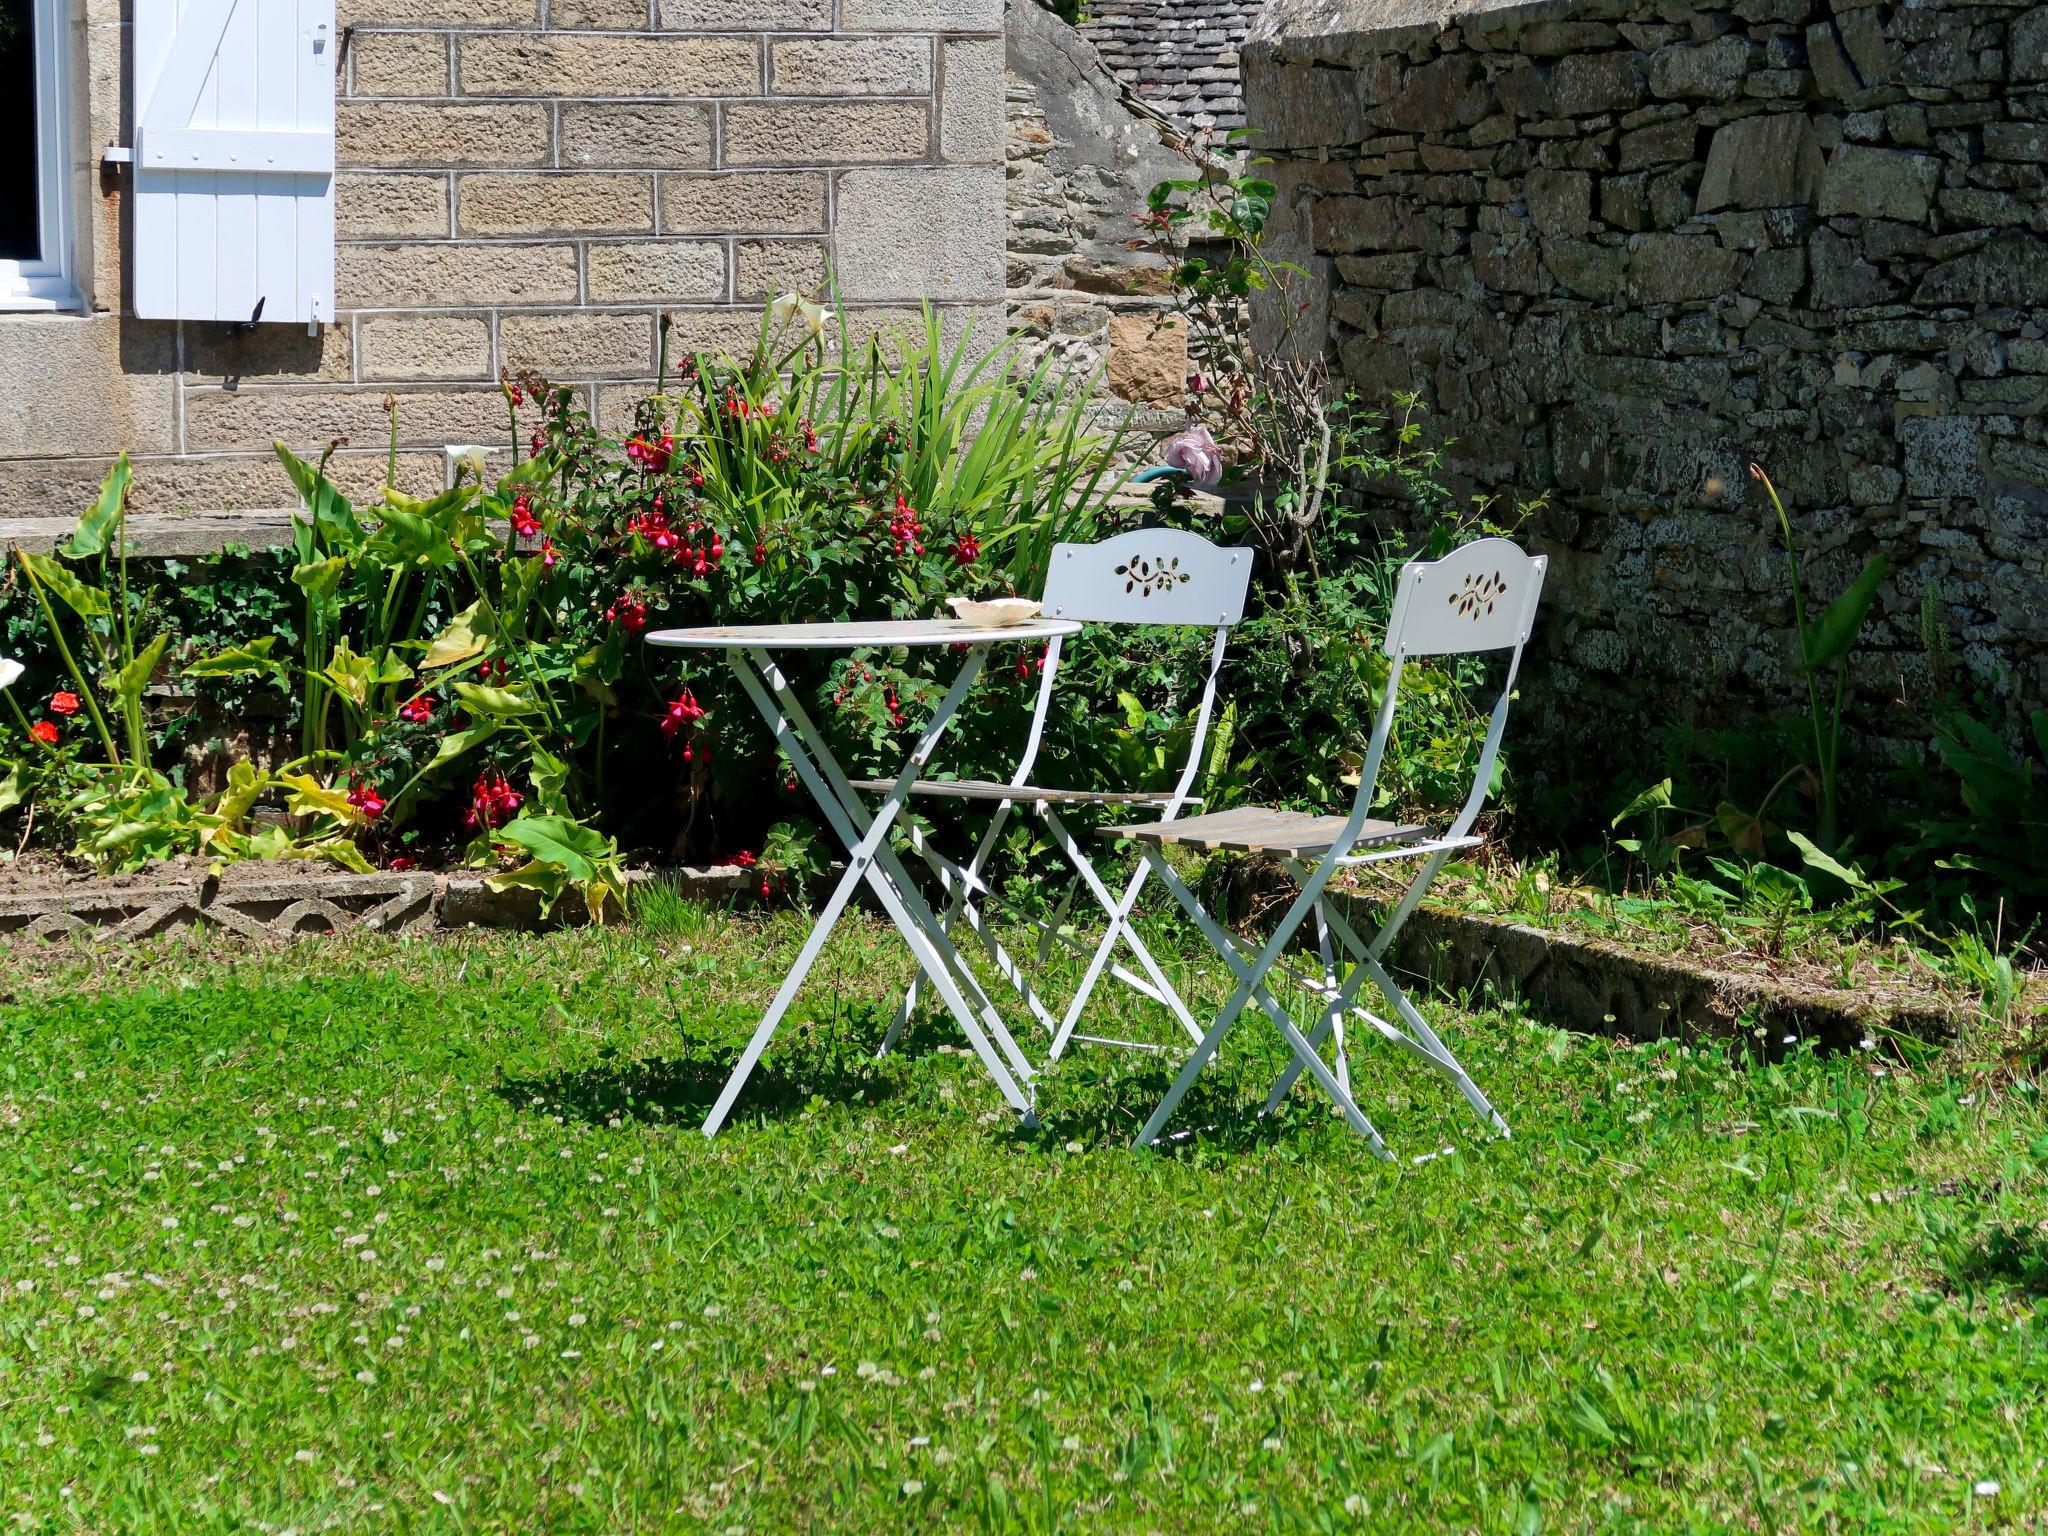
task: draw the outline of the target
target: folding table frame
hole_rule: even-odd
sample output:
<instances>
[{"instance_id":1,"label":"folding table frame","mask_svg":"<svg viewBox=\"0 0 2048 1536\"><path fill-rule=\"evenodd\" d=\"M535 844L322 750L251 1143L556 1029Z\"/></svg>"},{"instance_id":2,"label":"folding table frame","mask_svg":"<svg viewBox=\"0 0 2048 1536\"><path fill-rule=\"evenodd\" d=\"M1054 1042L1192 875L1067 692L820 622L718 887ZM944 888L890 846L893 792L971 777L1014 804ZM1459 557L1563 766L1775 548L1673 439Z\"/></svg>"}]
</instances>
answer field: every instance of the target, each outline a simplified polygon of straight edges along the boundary
<instances>
[{"instance_id":1,"label":"folding table frame","mask_svg":"<svg viewBox=\"0 0 2048 1536\"><path fill-rule=\"evenodd\" d=\"M704 1123L704 1135L716 1136L856 890L865 885L872 891L957 1022L1000 1093L1028 1124L1035 1123L1032 1068L989 997L904 869L889 841L910 789L980 674L992 644L1059 639L1079 631L1077 622L1042 619L997 630L976 629L951 620L782 625L666 631L647 637L657 647L720 651L848 852L845 870ZM779 648L833 649L964 644L968 652L957 676L917 739L905 766L874 809L868 808L831 753L830 747L770 653Z\"/></svg>"}]
</instances>

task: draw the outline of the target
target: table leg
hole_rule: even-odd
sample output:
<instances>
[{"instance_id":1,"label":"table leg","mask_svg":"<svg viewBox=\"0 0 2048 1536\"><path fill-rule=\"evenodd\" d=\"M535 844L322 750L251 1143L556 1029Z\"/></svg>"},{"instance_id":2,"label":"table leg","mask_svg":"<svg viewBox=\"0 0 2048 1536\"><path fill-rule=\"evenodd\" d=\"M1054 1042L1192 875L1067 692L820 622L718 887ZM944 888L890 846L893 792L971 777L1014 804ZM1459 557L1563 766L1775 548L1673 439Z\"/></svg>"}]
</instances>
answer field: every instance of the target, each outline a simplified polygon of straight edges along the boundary
<instances>
[{"instance_id":1,"label":"table leg","mask_svg":"<svg viewBox=\"0 0 2048 1536\"><path fill-rule=\"evenodd\" d=\"M1029 1082L1037 1072L1016 1043L993 1002L902 865L886 838L876 843L874 888L916 954L920 934L949 973L1002 1051L1016 1077ZM830 785L844 821L834 819L831 804L819 802L842 839L849 839L870 814L833 758L794 690L765 653L756 651L752 658L799 737L817 751L816 771ZM900 807L985 661L987 646L974 646L962 672L934 715L880 813L894 820L891 802ZM892 890L901 911L888 907ZM917 936L904 926L906 918L918 931Z\"/></svg>"},{"instance_id":2,"label":"table leg","mask_svg":"<svg viewBox=\"0 0 2048 1536\"><path fill-rule=\"evenodd\" d=\"M941 952L929 942L923 923L892 885L891 867L899 880L902 869L886 846L887 833L903 807L909 789L978 673L985 653L977 649L921 736L908 764L863 835L848 815L843 801L851 795L826 743L798 705L787 720L761 684L765 676L789 705L796 701L764 652L727 656L736 676L849 850L849 864L795 963L742 1055L704 1126L707 1137L717 1133L855 890L864 881L872 886L925 972L954 1013L1005 1099L1028 1117L1032 1105L981 1031Z\"/></svg>"}]
</instances>

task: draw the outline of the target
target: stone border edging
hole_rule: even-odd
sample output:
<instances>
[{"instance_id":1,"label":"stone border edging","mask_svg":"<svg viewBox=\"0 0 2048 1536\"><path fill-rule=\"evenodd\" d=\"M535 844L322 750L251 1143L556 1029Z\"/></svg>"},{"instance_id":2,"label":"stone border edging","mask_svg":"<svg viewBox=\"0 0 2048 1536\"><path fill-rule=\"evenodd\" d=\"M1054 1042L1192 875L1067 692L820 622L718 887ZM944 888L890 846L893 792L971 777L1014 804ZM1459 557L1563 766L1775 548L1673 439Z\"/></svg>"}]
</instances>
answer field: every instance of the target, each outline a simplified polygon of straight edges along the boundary
<instances>
[{"instance_id":1,"label":"stone border edging","mask_svg":"<svg viewBox=\"0 0 2048 1536\"><path fill-rule=\"evenodd\" d=\"M71 888L13 894L0 892L0 939L49 938L86 933L117 941L131 941L180 927L217 926L256 940L276 940L357 929L407 933L451 932L466 927L535 927L540 925L538 897L530 890L491 891L482 874L417 872L360 874L315 872L301 866L287 874L221 881L200 877L157 879L130 877L83 881ZM747 870L724 864L631 872L632 884L669 879L694 896L737 894L750 880Z\"/></svg>"},{"instance_id":2,"label":"stone border edging","mask_svg":"<svg viewBox=\"0 0 2048 1536\"><path fill-rule=\"evenodd\" d=\"M1951 1041L1963 1025L1963 1006L1920 997L1890 1001L1880 993L1828 988L1715 968L1679 955L1650 954L1614 941L1560 932L1506 919L1426 907L1417 910L1395 947L1398 967L1445 990L1474 991L1490 986L1527 1004L1538 1017L1587 1033L1643 1041L1661 1038L1732 1038L1746 1028L1760 1029L1774 1053L1788 1035L1834 1049L1852 1049L1875 1032L1889 1032L1931 1042ZM1374 919L1366 903L1347 893L1340 899L1359 905L1362 919Z\"/></svg>"}]
</instances>

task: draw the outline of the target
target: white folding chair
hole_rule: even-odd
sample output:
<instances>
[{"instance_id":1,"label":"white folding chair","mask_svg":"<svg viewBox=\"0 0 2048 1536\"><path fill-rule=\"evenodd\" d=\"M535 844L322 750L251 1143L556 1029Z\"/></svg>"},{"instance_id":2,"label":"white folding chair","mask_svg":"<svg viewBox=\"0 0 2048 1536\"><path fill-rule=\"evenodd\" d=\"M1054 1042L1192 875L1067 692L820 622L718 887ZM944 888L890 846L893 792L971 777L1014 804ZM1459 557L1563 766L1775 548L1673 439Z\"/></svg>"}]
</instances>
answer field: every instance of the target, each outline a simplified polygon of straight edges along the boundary
<instances>
[{"instance_id":1,"label":"white folding chair","mask_svg":"<svg viewBox=\"0 0 2048 1536\"><path fill-rule=\"evenodd\" d=\"M1052 1037L1050 1059L1057 1061L1073 1041L1147 1049L1144 1043L1077 1034L1078 1023L1104 973L1170 1010L1195 1041L1202 1031L1129 921L1149 870L1142 862L1117 894L1105 881L1059 813L1059 807L1148 806L1169 819L1187 807L1203 758L1229 633L1243 615L1252 567L1251 550L1222 548L1191 532L1155 528L1127 533L1093 545L1057 544L1052 554L1043 603L1045 616L1099 624L1212 627L1213 639L1185 765L1171 791L1078 791L1033 783L1063 646L1056 638L1048 646L1025 751L1010 782L919 780L910 794L992 804L994 814L965 866L941 855L922 831L913 827L910 840L951 897L940 924L948 933L963 920L982 943L995 967ZM1081 983L1061 1016L1052 1013L1025 970L996 937L983 908L1001 902L984 873L1014 810L1028 806L1069 861L1080 883L1109 919L1092 950L1066 932L1073 892L1051 918L1038 921L1037 967L1042 967L1055 942L1089 956ZM915 1007L919 988L913 980L882 1043L882 1054L894 1047ZM1130 954L1136 972L1115 960L1119 944ZM855 788L888 788L878 780Z\"/></svg>"},{"instance_id":2,"label":"white folding chair","mask_svg":"<svg viewBox=\"0 0 2048 1536\"><path fill-rule=\"evenodd\" d=\"M1522 656L1536 613L1547 562L1505 539L1490 538L1467 545L1434 562L1413 562L1402 568L1385 648L1392 665L1350 814L1318 816L1267 807L1245 807L1155 823L1101 828L1099 837L1133 840L1236 977L1237 985L1136 1142L1152 1143L1248 1004L1256 1002L1290 1045L1294 1058L1269 1094L1264 1112L1275 1110L1304 1069L1332 1098L1354 1130L1383 1158L1390 1154L1352 1095L1342 1026L1354 1015L1452 1081L1484 1122L1503 1137L1509 1127L1385 969L1386 952L1449 857L1484 841L1471 833L1494 769ZM1410 658L1511 651L1468 797L1449 829L1440 834L1371 817L1376 782L1393 725L1403 670ZM1172 845L1279 854L1301 888L1263 947L1243 943L1214 920L1163 856ZM1340 869L1417 858L1425 861L1369 942L1324 901L1325 886ZM1323 979L1296 978L1324 1002L1320 1021L1306 1037L1267 985L1285 949L1313 915ZM1358 1005L1357 994L1368 978L1379 988L1398 1023ZM1341 983L1332 937L1354 964ZM1320 1055L1325 1039L1334 1041L1334 1068Z\"/></svg>"}]
</instances>

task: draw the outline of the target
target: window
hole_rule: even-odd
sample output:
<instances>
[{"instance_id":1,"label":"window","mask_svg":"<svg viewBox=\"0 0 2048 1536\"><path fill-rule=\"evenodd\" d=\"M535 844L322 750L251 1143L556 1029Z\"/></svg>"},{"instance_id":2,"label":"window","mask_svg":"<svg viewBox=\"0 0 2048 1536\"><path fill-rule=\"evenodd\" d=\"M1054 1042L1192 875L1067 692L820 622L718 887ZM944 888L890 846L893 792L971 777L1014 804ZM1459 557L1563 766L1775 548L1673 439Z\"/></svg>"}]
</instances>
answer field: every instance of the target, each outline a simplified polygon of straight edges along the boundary
<instances>
[{"instance_id":1,"label":"window","mask_svg":"<svg viewBox=\"0 0 2048 1536\"><path fill-rule=\"evenodd\" d=\"M78 303L71 279L72 247L66 105L68 0L0 0L0 143L10 147L0 155L0 309L56 309L73 307Z\"/></svg>"}]
</instances>

